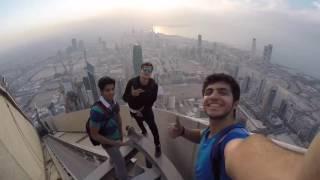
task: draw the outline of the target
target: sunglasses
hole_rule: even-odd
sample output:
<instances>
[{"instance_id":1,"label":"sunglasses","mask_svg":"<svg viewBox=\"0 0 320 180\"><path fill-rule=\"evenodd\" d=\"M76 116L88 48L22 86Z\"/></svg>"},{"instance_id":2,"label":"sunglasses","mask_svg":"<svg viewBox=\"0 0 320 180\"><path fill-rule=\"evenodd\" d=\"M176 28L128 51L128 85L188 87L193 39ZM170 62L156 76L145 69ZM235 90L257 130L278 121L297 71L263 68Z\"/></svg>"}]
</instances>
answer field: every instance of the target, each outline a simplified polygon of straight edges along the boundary
<instances>
[{"instance_id":1,"label":"sunglasses","mask_svg":"<svg viewBox=\"0 0 320 180\"><path fill-rule=\"evenodd\" d=\"M147 73L151 74L153 70L154 69L150 66L146 66L142 68L142 71L145 73Z\"/></svg>"}]
</instances>

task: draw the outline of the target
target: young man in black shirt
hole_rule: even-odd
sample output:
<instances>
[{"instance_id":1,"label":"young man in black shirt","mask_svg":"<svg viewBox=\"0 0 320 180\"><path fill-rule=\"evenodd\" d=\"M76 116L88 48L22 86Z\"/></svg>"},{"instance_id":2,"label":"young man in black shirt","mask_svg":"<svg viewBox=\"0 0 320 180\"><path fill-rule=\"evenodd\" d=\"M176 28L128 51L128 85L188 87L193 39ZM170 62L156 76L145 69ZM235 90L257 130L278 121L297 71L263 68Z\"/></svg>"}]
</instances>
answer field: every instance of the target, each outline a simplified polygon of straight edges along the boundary
<instances>
[{"instance_id":1,"label":"young man in black shirt","mask_svg":"<svg viewBox=\"0 0 320 180\"><path fill-rule=\"evenodd\" d=\"M140 75L131 79L127 84L125 92L123 96L123 100L128 103L130 111L131 116L134 117L141 130L143 135L146 136L147 132L143 124L143 120L147 123L152 133L154 138L155 150L155 157L161 157L161 152L159 136L158 129L154 118L154 114L152 110L152 107L157 98L158 89L158 85L151 77L153 69L153 65L148 62L141 64Z\"/></svg>"}]
</instances>

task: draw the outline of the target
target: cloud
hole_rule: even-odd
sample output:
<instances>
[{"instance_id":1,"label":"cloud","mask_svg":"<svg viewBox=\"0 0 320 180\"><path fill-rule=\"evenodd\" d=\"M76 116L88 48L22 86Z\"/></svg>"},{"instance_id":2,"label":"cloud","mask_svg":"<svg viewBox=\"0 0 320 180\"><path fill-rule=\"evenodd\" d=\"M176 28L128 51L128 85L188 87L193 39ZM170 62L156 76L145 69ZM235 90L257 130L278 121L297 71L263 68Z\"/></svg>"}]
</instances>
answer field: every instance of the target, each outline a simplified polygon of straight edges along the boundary
<instances>
[{"instance_id":1,"label":"cloud","mask_svg":"<svg viewBox=\"0 0 320 180\"><path fill-rule=\"evenodd\" d=\"M261 52L263 45L271 43L274 45L273 62L295 67L305 72L310 72L320 77L320 73L316 74L320 65L318 58L320 54L318 50L318 37L320 37L320 0L314 1L311 5L313 4L314 8L293 8L290 4L290 0L169 0L175 3L169 9L161 8L161 11L155 12L147 11L148 8L144 7L144 11L137 11L138 6L128 11L120 10L115 14L105 16L108 18L113 18L112 24L116 25L125 21L120 19L114 20L114 18L125 14L130 17L129 25L134 27L137 22L147 22L152 25L165 26L167 32L184 36L195 37L199 33L203 34L203 39L222 42L245 49L250 49L250 42L253 37L257 38L257 42ZM96 20L97 27L93 25L95 20L88 23L80 28L67 28L76 30L78 37L86 36L86 34L103 34L107 26L99 26L105 19ZM83 31L83 27L101 30L101 32L89 33L79 32ZM7 42L3 41L2 46L6 46L13 41L8 39ZM162 2L163 8L169 1L167 0ZM149 3L150 8L158 5ZM24 34L20 39L29 37ZM34 42L36 38L29 38ZM147 0L138 0L142 2ZM38 35L40 33L33 33Z\"/></svg>"},{"instance_id":2,"label":"cloud","mask_svg":"<svg viewBox=\"0 0 320 180\"><path fill-rule=\"evenodd\" d=\"M289 8L289 4L288 4L287 0L196 0L198 1L193 1L194 4L198 4L196 6L200 8L215 9L231 10L242 9L253 9L257 10L278 9L284 9Z\"/></svg>"},{"instance_id":3,"label":"cloud","mask_svg":"<svg viewBox=\"0 0 320 180\"><path fill-rule=\"evenodd\" d=\"M315 8L320 9L320 1L318 0L319 1L315 1L312 3L314 7L317 7Z\"/></svg>"}]
</instances>

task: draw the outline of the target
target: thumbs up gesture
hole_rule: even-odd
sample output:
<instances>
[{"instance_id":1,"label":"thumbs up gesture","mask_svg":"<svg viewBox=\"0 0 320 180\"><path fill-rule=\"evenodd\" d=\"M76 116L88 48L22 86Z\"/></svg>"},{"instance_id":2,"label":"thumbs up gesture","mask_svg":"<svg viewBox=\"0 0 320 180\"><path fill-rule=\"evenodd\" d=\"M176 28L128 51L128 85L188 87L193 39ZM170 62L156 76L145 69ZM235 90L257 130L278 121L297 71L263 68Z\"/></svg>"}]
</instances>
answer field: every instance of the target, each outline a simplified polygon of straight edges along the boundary
<instances>
[{"instance_id":1,"label":"thumbs up gesture","mask_svg":"<svg viewBox=\"0 0 320 180\"><path fill-rule=\"evenodd\" d=\"M171 138L176 138L182 135L182 133L184 129L185 128L181 125L178 117L176 117L176 119L175 123L172 123L169 127L169 134Z\"/></svg>"}]
</instances>

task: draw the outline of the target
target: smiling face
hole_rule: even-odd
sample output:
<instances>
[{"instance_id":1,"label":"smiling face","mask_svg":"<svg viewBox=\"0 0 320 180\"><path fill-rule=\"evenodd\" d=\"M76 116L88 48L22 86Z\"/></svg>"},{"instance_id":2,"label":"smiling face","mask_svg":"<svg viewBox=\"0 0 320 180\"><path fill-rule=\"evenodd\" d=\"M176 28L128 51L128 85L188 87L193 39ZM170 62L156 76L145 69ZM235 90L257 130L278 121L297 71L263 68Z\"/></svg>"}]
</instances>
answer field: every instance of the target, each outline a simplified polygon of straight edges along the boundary
<instances>
[{"instance_id":1,"label":"smiling face","mask_svg":"<svg viewBox=\"0 0 320 180\"><path fill-rule=\"evenodd\" d=\"M101 92L101 95L107 100L112 101L114 96L115 92L114 93L115 85L113 84L109 84L105 85L105 86Z\"/></svg>"},{"instance_id":2,"label":"smiling face","mask_svg":"<svg viewBox=\"0 0 320 180\"><path fill-rule=\"evenodd\" d=\"M233 118L234 116L233 115L234 111L238 104L238 101L234 102L234 101L230 85L224 82L217 82L207 86L204 91L204 99L203 104L204 110L211 120L222 120L228 118Z\"/></svg>"},{"instance_id":3,"label":"smiling face","mask_svg":"<svg viewBox=\"0 0 320 180\"><path fill-rule=\"evenodd\" d=\"M140 74L139 78L140 76L139 80L140 78L140 83L144 86L148 85L149 81L151 77L151 73L147 73L142 70L141 70Z\"/></svg>"}]
</instances>

